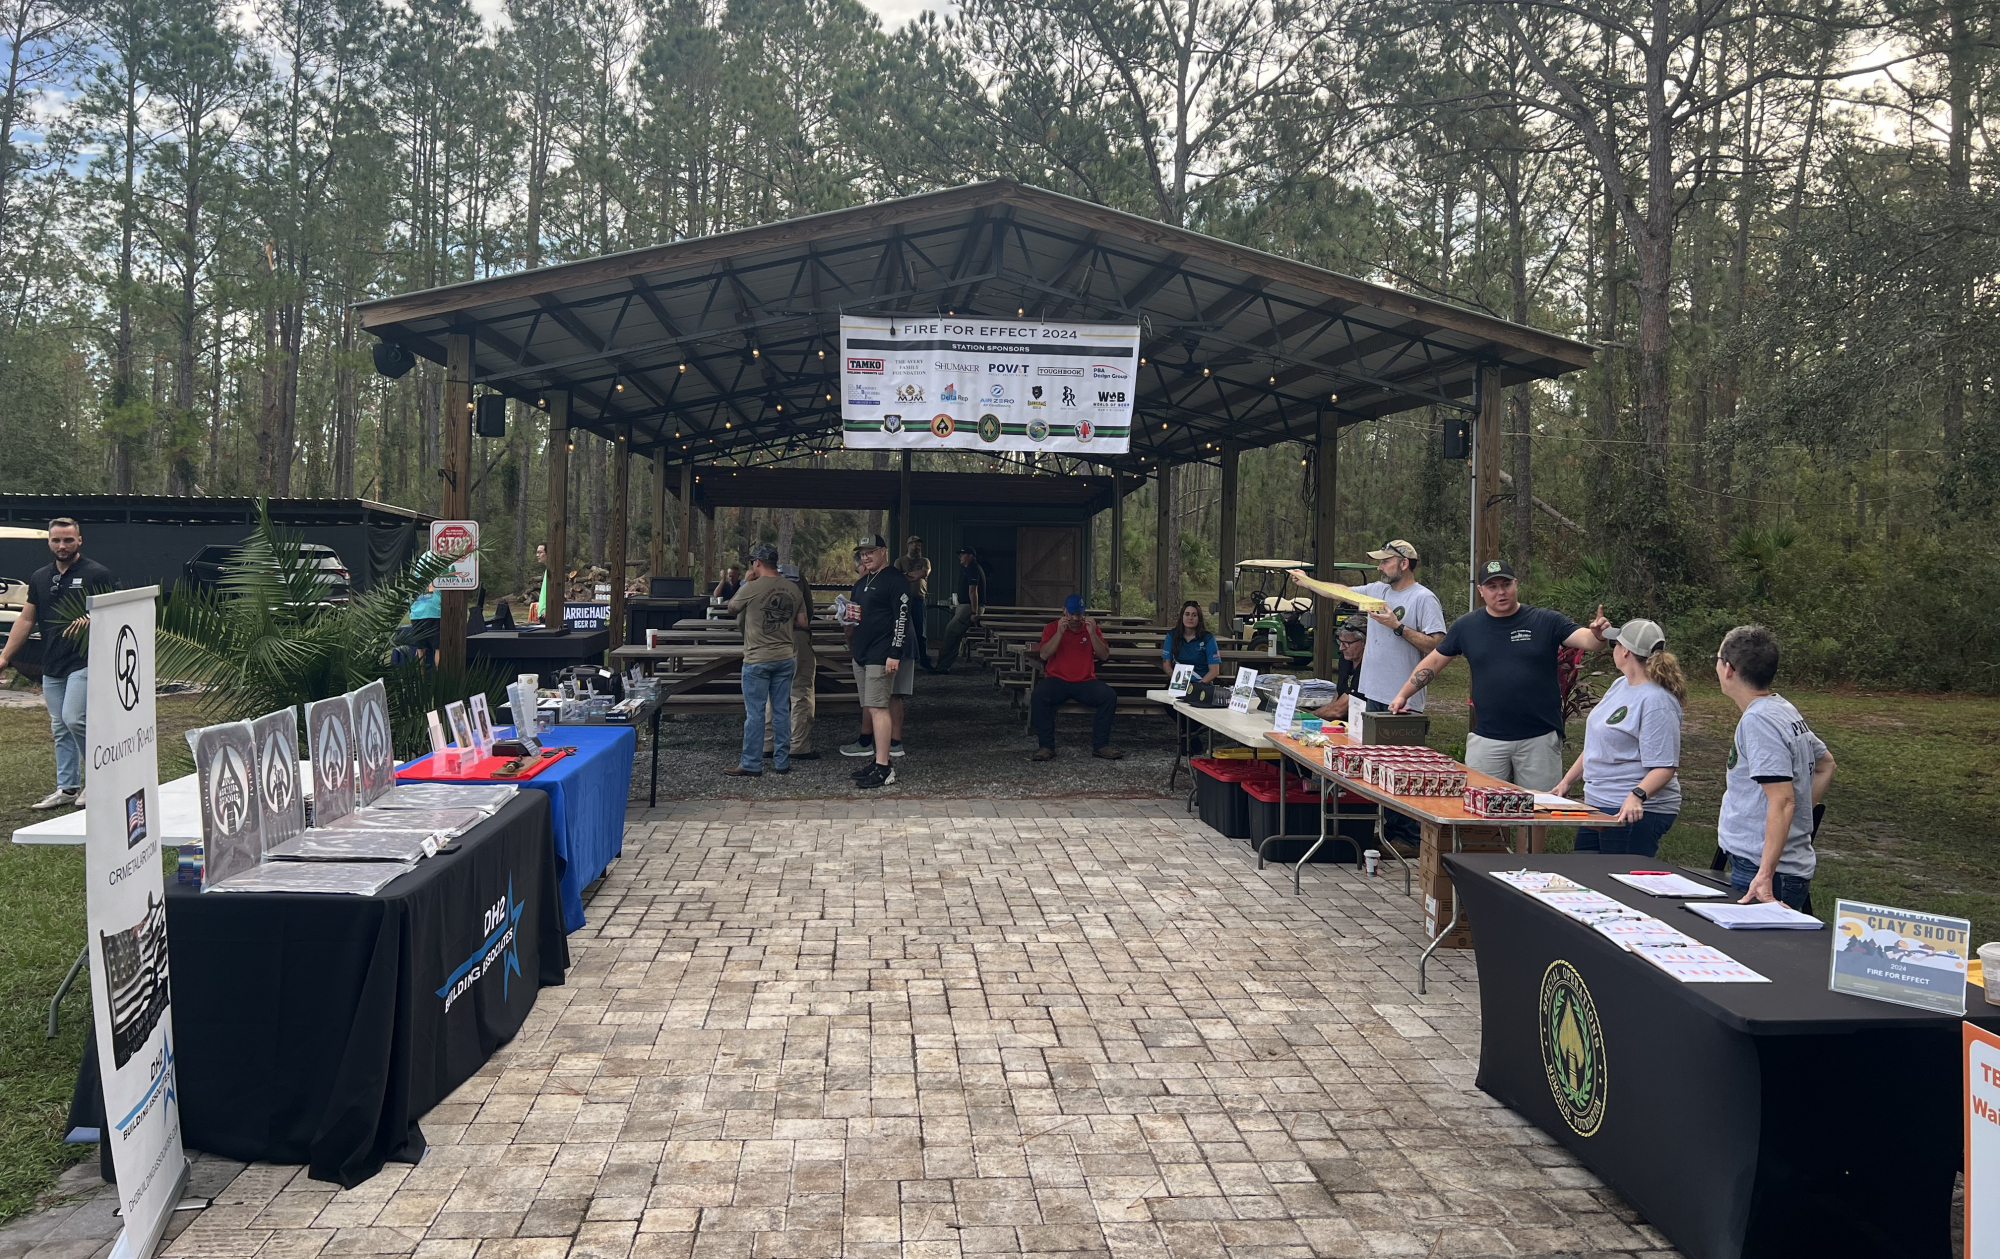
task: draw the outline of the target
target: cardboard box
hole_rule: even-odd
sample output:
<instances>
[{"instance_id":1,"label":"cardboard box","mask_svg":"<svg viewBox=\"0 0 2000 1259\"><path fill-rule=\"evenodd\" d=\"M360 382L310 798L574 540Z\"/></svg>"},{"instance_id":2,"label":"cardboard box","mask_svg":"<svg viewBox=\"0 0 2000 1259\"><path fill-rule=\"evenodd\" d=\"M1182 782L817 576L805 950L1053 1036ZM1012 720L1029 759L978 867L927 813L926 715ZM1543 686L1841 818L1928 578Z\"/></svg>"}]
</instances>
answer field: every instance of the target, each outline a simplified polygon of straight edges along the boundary
<instances>
[{"instance_id":1,"label":"cardboard box","mask_svg":"<svg viewBox=\"0 0 2000 1259\"><path fill-rule=\"evenodd\" d=\"M1425 899L1425 934L1427 941L1438 941L1439 947L1464 949L1473 947L1470 923L1463 918L1439 941L1439 934L1450 921L1452 908L1448 889L1443 900L1427 895Z\"/></svg>"}]
</instances>

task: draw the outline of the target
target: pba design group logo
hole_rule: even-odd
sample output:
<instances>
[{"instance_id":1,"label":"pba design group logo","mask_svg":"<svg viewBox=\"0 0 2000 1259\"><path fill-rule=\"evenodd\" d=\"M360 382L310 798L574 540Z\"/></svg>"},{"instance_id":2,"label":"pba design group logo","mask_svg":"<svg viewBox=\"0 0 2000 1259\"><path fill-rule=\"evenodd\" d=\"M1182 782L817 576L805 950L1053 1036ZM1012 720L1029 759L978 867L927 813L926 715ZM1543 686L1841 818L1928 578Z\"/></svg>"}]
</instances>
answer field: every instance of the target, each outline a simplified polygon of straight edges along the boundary
<instances>
[{"instance_id":1,"label":"pba design group logo","mask_svg":"<svg viewBox=\"0 0 2000 1259\"><path fill-rule=\"evenodd\" d=\"M1538 1005L1539 1040L1544 1068L1553 1099L1565 1122L1579 1135L1589 1137L1597 1132L1605 1115L1608 1085L1604 1038L1598 1012L1580 973L1566 960L1558 959L1548 966L1541 984Z\"/></svg>"}]
</instances>

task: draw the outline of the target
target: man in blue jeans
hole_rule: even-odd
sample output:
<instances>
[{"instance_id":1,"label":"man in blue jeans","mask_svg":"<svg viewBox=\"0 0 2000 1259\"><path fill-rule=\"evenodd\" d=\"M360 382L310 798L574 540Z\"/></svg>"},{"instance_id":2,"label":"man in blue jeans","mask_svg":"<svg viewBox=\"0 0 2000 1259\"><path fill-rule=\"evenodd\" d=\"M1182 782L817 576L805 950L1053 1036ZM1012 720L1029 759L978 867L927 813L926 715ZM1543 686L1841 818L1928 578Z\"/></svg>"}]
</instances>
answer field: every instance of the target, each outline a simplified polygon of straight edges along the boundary
<instances>
[{"instance_id":1,"label":"man in blue jeans","mask_svg":"<svg viewBox=\"0 0 2000 1259\"><path fill-rule=\"evenodd\" d=\"M1771 691L1779 660L1779 646L1767 628L1753 625L1733 628L1718 647L1714 668L1722 690L1742 710L1726 766L1726 788L1718 819L1718 843L1730 856L1730 881L1746 903L1780 900L1800 912L1810 912L1810 883L1816 868L1813 817L1834 773L1835 761L1794 705Z\"/></svg>"},{"instance_id":2,"label":"man in blue jeans","mask_svg":"<svg viewBox=\"0 0 2000 1259\"><path fill-rule=\"evenodd\" d=\"M744 642L742 684L746 715L739 764L724 771L729 776L760 777L767 707L772 736L773 772L782 775L790 772L791 716L791 691L798 664L793 629L808 626L808 610L801 606L800 586L779 574L777 549L766 543L752 548L748 578L725 603L726 609L738 614Z\"/></svg>"},{"instance_id":3,"label":"man in blue jeans","mask_svg":"<svg viewBox=\"0 0 2000 1259\"><path fill-rule=\"evenodd\" d=\"M115 588L110 570L81 554L81 529L73 519L61 517L51 520L46 534L55 562L36 571L29 579L27 602L0 651L0 675L12 664L34 627L41 626L43 692L55 745L57 790L30 807L41 810L82 806L88 678L85 632L89 620L82 603L87 596Z\"/></svg>"}]
</instances>

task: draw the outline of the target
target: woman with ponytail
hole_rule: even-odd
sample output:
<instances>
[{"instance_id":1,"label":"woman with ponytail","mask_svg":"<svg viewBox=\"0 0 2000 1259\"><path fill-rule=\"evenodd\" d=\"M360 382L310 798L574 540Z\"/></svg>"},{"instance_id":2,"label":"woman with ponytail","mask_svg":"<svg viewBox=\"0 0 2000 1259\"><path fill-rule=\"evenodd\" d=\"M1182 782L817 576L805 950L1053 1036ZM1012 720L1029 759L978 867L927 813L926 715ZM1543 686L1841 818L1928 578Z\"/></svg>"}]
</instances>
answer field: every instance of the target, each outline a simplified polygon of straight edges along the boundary
<instances>
[{"instance_id":1,"label":"woman with ponytail","mask_svg":"<svg viewBox=\"0 0 2000 1259\"><path fill-rule=\"evenodd\" d=\"M1665 647L1665 632L1653 621L1635 619L1602 635L1613 644L1613 660L1621 674L1588 716L1583 752L1554 790L1563 795L1582 778L1585 802L1597 811L1617 815L1617 827L1579 829L1575 850L1654 857L1661 838L1675 822L1682 802L1677 776L1686 685L1677 660Z\"/></svg>"}]
</instances>

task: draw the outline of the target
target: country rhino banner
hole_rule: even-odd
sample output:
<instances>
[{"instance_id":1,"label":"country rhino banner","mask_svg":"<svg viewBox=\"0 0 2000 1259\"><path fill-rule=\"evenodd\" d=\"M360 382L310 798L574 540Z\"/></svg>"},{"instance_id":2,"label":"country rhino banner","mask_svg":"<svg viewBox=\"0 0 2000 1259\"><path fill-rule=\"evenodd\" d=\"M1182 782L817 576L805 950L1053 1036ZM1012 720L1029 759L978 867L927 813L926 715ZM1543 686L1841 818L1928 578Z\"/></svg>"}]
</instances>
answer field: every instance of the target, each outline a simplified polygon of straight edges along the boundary
<instances>
[{"instance_id":1,"label":"country rhino banner","mask_svg":"<svg viewBox=\"0 0 2000 1259\"><path fill-rule=\"evenodd\" d=\"M844 446L855 449L1056 451L1084 455L1114 455L1128 452L1138 373L1139 330L1136 326L962 317L916 316L884 318L849 316L841 320L841 379Z\"/></svg>"}]
</instances>

